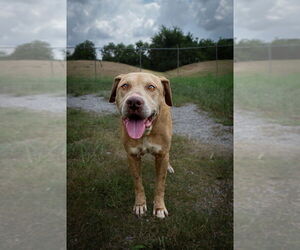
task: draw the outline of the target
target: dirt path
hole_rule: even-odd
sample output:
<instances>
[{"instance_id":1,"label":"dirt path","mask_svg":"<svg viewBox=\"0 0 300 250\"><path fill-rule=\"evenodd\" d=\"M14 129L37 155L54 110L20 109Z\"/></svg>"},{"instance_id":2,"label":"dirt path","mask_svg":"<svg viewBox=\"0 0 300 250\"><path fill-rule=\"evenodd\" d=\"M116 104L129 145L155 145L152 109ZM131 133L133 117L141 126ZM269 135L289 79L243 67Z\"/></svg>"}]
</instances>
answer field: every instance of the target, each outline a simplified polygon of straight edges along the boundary
<instances>
[{"instance_id":1,"label":"dirt path","mask_svg":"<svg viewBox=\"0 0 300 250\"><path fill-rule=\"evenodd\" d=\"M173 107L172 109L174 126L174 133L186 136L191 139L195 139L204 144L217 146L231 150L233 141L232 130L232 126L224 126L221 124L217 123L211 118L207 112L200 110L195 104L189 104L181 107ZM4 95L0 95L0 107L7 107L24 108L39 111L48 111L58 113L63 113L66 109L66 98L63 96L59 96L51 94L44 94L40 95L20 96ZM106 114L116 113L117 111L115 105L107 102L103 97L99 97L95 95L83 95L85 96L76 97L68 96L67 101L67 107L80 108L89 111Z\"/></svg>"},{"instance_id":2,"label":"dirt path","mask_svg":"<svg viewBox=\"0 0 300 250\"><path fill-rule=\"evenodd\" d=\"M235 108L234 117L234 140L236 152L243 154L244 151L247 155L255 153L260 158L268 155L273 156L284 155L285 157L290 156L295 156L299 155L300 141L300 126L287 126L279 124L256 113L251 111L246 111L241 109Z\"/></svg>"},{"instance_id":3,"label":"dirt path","mask_svg":"<svg viewBox=\"0 0 300 250\"><path fill-rule=\"evenodd\" d=\"M230 149L232 148L232 143L233 139L231 126L224 126L221 124L217 123L211 118L210 118L208 113L204 111L198 109L196 105L191 104L180 107L173 107L172 109L174 128L174 133L182 135L187 136L192 139L196 139L200 141L205 144L221 146ZM84 96L76 97L68 96L68 102L67 106L74 108L80 108L85 110L90 111L101 113L116 113L117 111L115 105L109 103L102 97L98 97L95 95L86 95Z\"/></svg>"},{"instance_id":4,"label":"dirt path","mask_svg":"<svg viewBox=\"0 0 300 250\"><path fill-rule=\"evenodd\" d=\"M17 96L0 94L0 107L4 107L9 108L9 107L20 108L25 108L38 111L48 111L57 113L61 113L66 111L66 97L64 96L59 96L52 94L29 95L27 96Z\"/></svg>"}]
</instances>

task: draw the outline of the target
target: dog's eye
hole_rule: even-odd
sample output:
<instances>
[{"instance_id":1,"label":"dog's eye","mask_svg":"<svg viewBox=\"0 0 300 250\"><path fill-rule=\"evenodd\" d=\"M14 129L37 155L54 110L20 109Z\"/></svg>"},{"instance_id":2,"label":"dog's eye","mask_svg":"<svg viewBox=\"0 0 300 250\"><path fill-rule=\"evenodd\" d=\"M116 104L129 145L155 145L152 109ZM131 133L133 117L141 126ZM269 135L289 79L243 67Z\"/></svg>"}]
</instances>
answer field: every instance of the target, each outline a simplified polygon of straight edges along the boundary
<instances>
[{"instance_id":1,"label":"dog's eye","mask_svg":"<svg viewBox=\"0 0 300 250\"><path fill-rule=\"evenodd\" d=\"M122 85L121 84L121 88L126 89L130 86L126 83Z\"/></svg>"},{"instance_id":2,"label":"dog's eye","mask_svg":"<svg viewBox=\"0 0 300 250\"><path fill-rule=\"evenodd\" d=\"M147 88L148 90L152 91L156 89L157 88L153 85L148 85Z\"/></svg>"}]
</instances>

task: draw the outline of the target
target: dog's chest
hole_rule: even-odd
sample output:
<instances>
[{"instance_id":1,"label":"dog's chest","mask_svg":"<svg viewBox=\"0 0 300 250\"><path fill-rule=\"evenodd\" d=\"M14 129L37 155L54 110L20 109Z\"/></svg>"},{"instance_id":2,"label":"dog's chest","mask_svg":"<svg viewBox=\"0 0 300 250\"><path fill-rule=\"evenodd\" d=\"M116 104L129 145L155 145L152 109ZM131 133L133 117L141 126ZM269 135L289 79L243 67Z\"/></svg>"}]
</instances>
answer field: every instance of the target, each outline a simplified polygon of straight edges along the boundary
<instances>
[{"instance_id":1,"label":"dog's chest","mask_svg":"<svg viewBox=\"0 0 300 250\"><path fill-rule=\"evenodd\" d=\"M148 153L152 154L156 154L160 152L162 150L162 146L151 142L149 140L146 136L144 139L143 137L142 143L141 143L135 147L131 147L130 150L131 153L137 155L142 155Z\"/></svg>"}]
</instances>

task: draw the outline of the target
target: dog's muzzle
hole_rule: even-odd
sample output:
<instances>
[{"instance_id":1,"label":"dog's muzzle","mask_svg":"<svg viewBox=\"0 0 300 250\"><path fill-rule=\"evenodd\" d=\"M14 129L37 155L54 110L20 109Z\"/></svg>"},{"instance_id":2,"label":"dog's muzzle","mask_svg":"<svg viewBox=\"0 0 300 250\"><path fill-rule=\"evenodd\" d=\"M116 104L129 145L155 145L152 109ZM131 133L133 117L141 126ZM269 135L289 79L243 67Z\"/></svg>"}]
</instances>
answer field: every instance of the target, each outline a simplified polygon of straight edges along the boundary
<instances>
[{"instance_id":1,"label":"dog's muzzle","mask_svg":"<svg viewBox=\"0 0 300 250\"><path fill-rule=\"evenodd\" d=\"M155 119L156 115L156 111L151 111L145 103L144 99L139 96L135 95L130 97L126 100L124 104L123 123L129 136L133 139L138 139L142 137L147 129L151 128L153 120Z\"/></svg>"}]
</instances>

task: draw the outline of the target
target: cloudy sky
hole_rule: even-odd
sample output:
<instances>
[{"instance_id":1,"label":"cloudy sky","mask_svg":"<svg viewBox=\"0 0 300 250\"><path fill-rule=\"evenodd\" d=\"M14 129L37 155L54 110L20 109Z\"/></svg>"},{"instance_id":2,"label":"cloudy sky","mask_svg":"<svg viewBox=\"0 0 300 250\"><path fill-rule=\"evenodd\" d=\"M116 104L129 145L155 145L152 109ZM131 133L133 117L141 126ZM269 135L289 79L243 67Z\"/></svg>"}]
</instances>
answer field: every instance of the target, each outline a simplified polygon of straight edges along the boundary
<instances>
[{"instance_id":1,"label":"cloudy sky","mask_svg":"<svg viewBox=\"0 0 300 250\"><path fill-rule=\"evenodd\" d=\"M220 37L232 37L233 25L232 0L154 0L152 1L146 0L68 0L68 45L73 46L84 40L88 39L93 41L98 45L102 45L112 41L117 43L122 42L126 44L135 42L139 40L150 41L150 37L159 30L160 25L164 25L168 27L177 26L183 29L184 32L192 32L196 37L217 39Z\"/></svg>"},{"instance_id":2,"label":"cloudy sky","mask_svg":"<svg viewBox=\"0 0 300 250\"><path fill-rule=\"evenodd\" d=\"M0 0L0 46L14 46L37 39L47 41L53 46L65 47L68 33L68 45L72 46L87 39L92 40L98 47L111 41L115 42L132 43L138 40L149 41L150 37L159 29L160 25L173 26L179 26L185 32L191 31L196 37L216 39L220 37L232 37L233 28L232 17L233 13L232 0L68 0L68 16L66 17L67 9L65 0L15 0L11 1ZM240 38L254 38L270 40L276 37L300 37L299 20L300 6L298 0L235 0L235 14L234 37ZM66 19L68 19L68 32L66 32Z\"/></svg>"},{"instance_id":3,"label":"cloudy sky","mask_svg":"<svg viewBox=\"0 0 300 250\"><path fill-rule=\"evenodd\" d=\"M62 0L10 0L12 1L4 0L0 0L0 46L14 46L35 40L41 40L49 42L53 46L60 46L62 47L66 45L66 2Z\"/></svg>"},{"instance_id":4,"label":"cloudy sky","mask_svg":"<svg viewBox=\"0 0 300 250\"><path fill-rule=\"evenodd\" d=\"M300 7L299 0L234 0L234 37L241 39L242 38L254 38L269 41L275 38L300 38Z\"/></svg>"}]
</instances>

